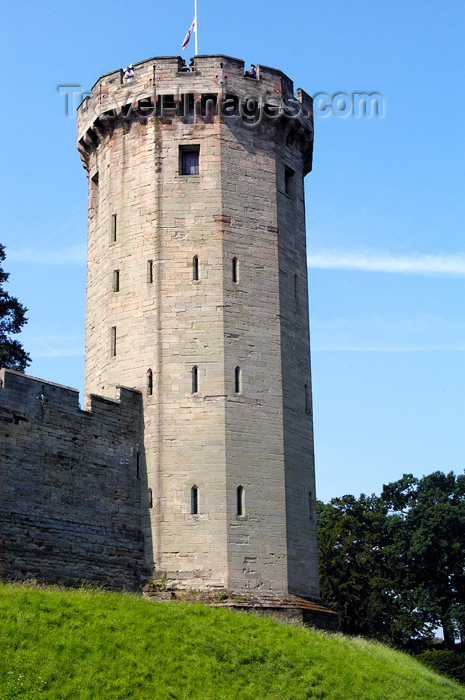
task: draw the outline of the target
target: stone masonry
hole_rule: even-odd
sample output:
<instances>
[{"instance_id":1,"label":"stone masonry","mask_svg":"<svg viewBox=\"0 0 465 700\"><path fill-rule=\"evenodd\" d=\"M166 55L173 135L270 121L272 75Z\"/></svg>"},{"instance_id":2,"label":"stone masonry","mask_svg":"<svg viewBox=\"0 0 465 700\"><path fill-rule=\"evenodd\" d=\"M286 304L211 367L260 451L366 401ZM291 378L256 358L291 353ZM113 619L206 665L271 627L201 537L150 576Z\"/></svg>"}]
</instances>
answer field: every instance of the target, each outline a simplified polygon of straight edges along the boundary
<instances>
[{"instance_id":1,"label":"stone masonry","mask_svg":"<svg viewBox=\"0 0 465 700\"><path fill-rule=\"evenodd\" d=\"M136 587L153 576L173 590L229 591L254 605L260 595L277 607L294 596L319 599L303 178L311 170L313 139L312 99L280 71L258 65L256 79L244 76L244 62L227 56L196 56L194 72L182 72L180 57L156 57L135 65L135 80L125 84L121 70L102 76L78 110L78 147L89 182L85 387L85 410L79 409L77 391L9 371L2 371L0 394L1 576L74 582L87 578L115 587Z\"/></svg>"},{"instance_id":2,"label":"stone masonry","mask_svg":"<svg viewBox=\"0 0 465 700\"><path fill-rule=\"evenodd\" d=\"M142 584L145 571L142 536L140 530L140 483L137 472L137 455L140 448L141 398L139 392L118 388L119 402L95 396L89 397L89 411L82 411L78 406L78 391L6 370L0 370L0 577L5 578L27 578L72 584L89 579L113 588L136 589Z\"/></svg>"},{"instance_id":3,"label":"stone masonry","mask_svg":"<svg viewBox=\"0 0 465 700\"><path fill-rule=\"evenodd\" d=\"M124 84L121 70L101 77L79 109L78 146L89 180L88 273L86 347L86 392L111 395L119 383L136 388L143 394L144 472L148 488L142 495L144 536L147 562L174 587L272 591L318 597L317 557L303 179L311 167L313 124L310 98L299 89L294 97L293 84L282 72L259 66L256 80L244 76L244 62L224 56L197 56L194 72L182 72L179 57L157 57L135 65L135 81ZM194 154L199 170L183 173L183 153ZM290 115L279 110L285 102L294 110Z\"/></svg>"}]
</instances>

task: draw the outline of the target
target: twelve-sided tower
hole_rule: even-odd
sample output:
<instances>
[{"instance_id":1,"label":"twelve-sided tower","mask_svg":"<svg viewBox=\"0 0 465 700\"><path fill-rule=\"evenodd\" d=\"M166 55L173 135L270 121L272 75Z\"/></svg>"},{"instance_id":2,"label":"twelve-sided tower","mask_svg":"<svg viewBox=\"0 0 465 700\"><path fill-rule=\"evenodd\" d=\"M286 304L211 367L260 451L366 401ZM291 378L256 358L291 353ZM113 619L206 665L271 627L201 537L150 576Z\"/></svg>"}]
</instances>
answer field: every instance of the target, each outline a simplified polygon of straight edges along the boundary
<instances>
[{"instance_id":1,"label":"twelve-sided tower","mask_svg":"<svg viewBox=\"0 0 465 700\"><path fill-rule=\"evenodd\" d=\"M144 428L137 458L141 489L141 508L147 563L172 586L200 589L220 588L293 594L318 598L318 583L303 179L312 167L313 123L310 98L300 89L294 98L292 82L282 73L259 65L256 79L244 76L244 62L224 56L198 56L193 72L182 72L180 57L153 58L135 65L135 80L125 84L121 70L101 77L79 109L78 146L89 180L88 269L86 348L86 393L113 396L119 384L141 390L144 397Z\"/></svg>"}]
</instances>

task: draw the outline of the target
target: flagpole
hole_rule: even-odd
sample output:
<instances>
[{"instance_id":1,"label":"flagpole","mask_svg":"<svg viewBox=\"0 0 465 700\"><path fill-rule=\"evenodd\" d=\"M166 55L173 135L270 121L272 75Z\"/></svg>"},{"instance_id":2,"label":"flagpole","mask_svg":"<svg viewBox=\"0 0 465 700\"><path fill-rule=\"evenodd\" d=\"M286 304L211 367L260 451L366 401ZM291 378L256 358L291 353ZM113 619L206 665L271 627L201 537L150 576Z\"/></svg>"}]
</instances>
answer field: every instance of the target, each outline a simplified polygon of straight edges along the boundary
<instances>
[{"instance_id":1,"label":"flagpole","mask_svg":"<svg viewBox=\"0 0 465 700\"><path fill-rule=\"evenodd\" d=\"M195 19L194 17L195 25L195 55L198 55L198 37L197 10L197 0L195 0Z\"/></svg>"}]
</instances>

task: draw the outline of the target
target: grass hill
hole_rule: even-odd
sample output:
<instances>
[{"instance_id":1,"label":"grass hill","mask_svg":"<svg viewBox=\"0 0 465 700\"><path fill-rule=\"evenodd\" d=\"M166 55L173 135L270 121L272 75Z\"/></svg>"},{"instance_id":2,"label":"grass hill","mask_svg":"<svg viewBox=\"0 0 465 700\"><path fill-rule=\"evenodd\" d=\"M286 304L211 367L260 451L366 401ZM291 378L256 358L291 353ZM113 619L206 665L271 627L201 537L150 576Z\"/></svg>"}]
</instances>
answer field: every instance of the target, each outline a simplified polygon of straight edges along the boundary
<instances>
[{"instance_id":1,"label":"grass hill","mask_svg":"<svg viewBox=\"0 0 465 700\"><path fill-rule=\"evenodd\" d=\"M465 688L430 671L408 656L375 643L277 623L268 618L181 602L155 603L130 595L82 590L61 590L0 584L0 700L45 698L52 700L207 699L278 699L325 698L347 700L465 699Z\"/></svg>"}]
</instances>

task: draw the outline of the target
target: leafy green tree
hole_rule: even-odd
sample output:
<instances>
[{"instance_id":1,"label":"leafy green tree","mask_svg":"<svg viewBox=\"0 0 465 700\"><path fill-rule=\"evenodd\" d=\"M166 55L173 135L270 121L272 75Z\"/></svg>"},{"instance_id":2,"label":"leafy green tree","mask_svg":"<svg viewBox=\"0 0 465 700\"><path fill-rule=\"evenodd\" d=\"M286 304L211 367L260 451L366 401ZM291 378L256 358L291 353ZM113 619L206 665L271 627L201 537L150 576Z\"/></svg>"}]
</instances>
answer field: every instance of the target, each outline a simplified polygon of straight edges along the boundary
<instances>
[{"instance_id":1,"label":"leafy green tree","mask_svg":"<svg viewBox=\"0 0 465 700\"><path fill-rule=\"evenodd\" d=\"M405 572L394 546L392 534L388 524L388 512L385 502L374 495L368 496L362 495L357 499L351 495L332 499L329 504L317 503L318 515L319 561L322 598L339 612L341 630L346 633L363 635L403 647L413 635L428 636L432 633L415 610L415 604L409 590L404 588Z\"/></svg>"},{"instance_id":2,"label":"leafy green tree","mask_svg":"<svg viewBox=\"0 0 465 700\"><path fill-rule=\"evenodd\" d=\"M1 264L5 259L5 247L0 243L0 367L4 367L21 371L24 371L31 361L29 354L25 352L20 342L11 338L11 336L20 332L27 319L25 315L27 310L17 299L4 290L4 284L8 281L9 273L4 272Z\"/></svg>"},{"instance_id":3,"label":"leafy green tree","mask_svg":"<svg viewBox=\"0 0 465 700\"><path fill-rule=\"evenodd\" d=\"M438 626L442 626L446 645L453 648L455 638L464 636L465 626L465 475L455 476L453 472L446 474L438 471L417 480L410 474L405 475L399 480L384 486L382 497L391 511L389 522L395 549L408 575L408 582L414 597L417 610L421 612L424 620Z\"/></svg>"}]
</instances>

